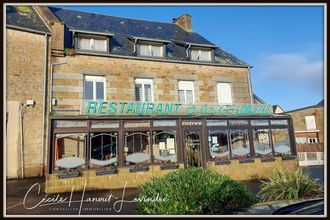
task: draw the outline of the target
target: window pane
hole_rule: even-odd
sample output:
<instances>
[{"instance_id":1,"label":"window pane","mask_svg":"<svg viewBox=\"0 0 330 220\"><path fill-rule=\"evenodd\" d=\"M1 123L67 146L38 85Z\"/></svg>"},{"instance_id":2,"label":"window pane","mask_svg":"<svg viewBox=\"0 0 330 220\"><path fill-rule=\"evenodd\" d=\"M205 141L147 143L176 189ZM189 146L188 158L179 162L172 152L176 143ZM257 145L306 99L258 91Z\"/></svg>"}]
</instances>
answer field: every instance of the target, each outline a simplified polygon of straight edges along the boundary
<instances>
[{"instance_id":1,"label":"window pane","mask_svg":"<svg viewBox=\"0 0 330 220\"><path fill-rule=\"evenodd\" d=\"M154 120L153 122L153 126L156 127L161 127L172 126L176 126L176 121L174 120Z\"/></svg>"},{"instance_id":2,"label":"window pane","mask_svg":"<svg viewBox=\"0 0 330 220\"><path fill-rule=\"evenodd\" d=\"M55 170L63 170L79 168L85 165L85 160L84 156L85 152L85 145L86 141L85 140L86 134L57 134L55 140L54 152L55 164Z\"/></svg>"},{"instance_id":3,"label":"window pane","mask_svg":"<svg viewBox=\"0 0 330 220\"><path fill-rule=\"evenodd\" d=\"M57 120L54 122L54 126L57 128L65 128L82 127L87 127L87 121L77 120Z\"/></svg>"},{"instance_id":4,"label":"window pane","mask_svg":"<svg viewBox=\"0 0 330 220\"><path fill-rule=\"evenodd\" d=\"M248 121L246 120L229 120L229 125L233 126L238 125L236 126L241 125L248 125Z\"/></svg>"},{"instance_id":5,"label":"window pane","mask_svg":"<svg viewBox=\"0 0 330 220\"><path fill-rule=\"evenodd\" d=\"M239 130L235 130L231 131L231 139L232 155L235 156L241 156L248 155L250 152L249 146L248 133L246 129L243 129Z\"/></svg>"},{"instance_id":6,"label":"window pane","mask_svg":"<svg viewBox=\"0 0 330 220\"><path fill-rule=\"evenodd\" d=\"M232 98L231 89L231 85L228 83L218 83L217 85L218 99L218 103L221 104L232 104Z\"/></svg>"},{"instance_id":7,"label":"window pane","mask_svg":"<svg viewBox=\"0 0 330 220\"><path fill-rule=\"evenodd\" d=\"M161 57L163 56L162 51L162 46L151 46L151 48L152 56L156 56Z\"/></svg>"},{"instance_id":8,"label":"window pane","mask_svg":"<svg viewBox=\"0 0 330 220\"><path fill-rule=\"evenodd\" d=\"M256 126L260 126L269 125L269 121L267 120L251 120L251 125Z\"/></svg>"},{"instance_id":9,"label":"window pane","mask_svg":"<svg viewBox=\"0 0 330 220\"><path fill-rule=\"evenodd\" d=\"M104 83L102 82L96 82L96 99L104 100Z\"/></svg>"},{"instance_id":10,"label":"window pane","mask_svg":"<svg viewBox=\"0 0 330 220\"><path fill-rule=\"evenodd\" d=\"M290 145L288 131L287 129L272 129L272 136L275 153L283 154L288 153L290 153Z\"/></svg>"},{"instance_id":11,"label":"window pane","mask_svg":"<svg viewBox=\"0 0 330 220\"><path fill-rule=\"evenodd\" d=\"M91 133L90 143L91 147L91 155L90 166L108 166L117 165L117 133L113 132L114 133Z\"/></svg>"},{"instance_id":12,"label":"window pane","mask_svg":"<svg viewBox=\"0 0 330 220\"><path fill-rule=\"evenodd\" d=\"M152 98L151 94L152 90L151 92L151 85L149 84L144 84L145 96L145 100L143 101L152 101Z\"/></svg>"},{"instance_id":13,"label":"window pane","mask_svg":"<svg viewBox=\"0 0 330 220\"><path fill-rule=\"evenodd\" d=\"M92 100L93 98L93 82L91 81L85 81L84 95L84 99L88 100Z\"/></svg>"},{"instance_id":14,"label":"window pane","mask_svg":"<svg viewBox=\"0 0 330 220\"><path fill-rule=\"evenodd\" d=\"M145 56L150 56L152 55L150 49L149 45L144 45L142 44L138 46L139 50L139 54Z\"/></svg>"},{"instance_id":15,"label":"window pane","mask_svg":"<svg viewBox=\"0 0 330 220\"><path fill-rule=\"evenodd\" d=\"M199 60L199 50L191 50L191 60Z\"/></svg>"},{"instance_id":16,"label":"window pane","mask_svg":"<svg viewBox=\"0 0 330 220\"><path fill-rule=\"evenodd\" d=\"M229 156L229 146L227 130L218 130L214 131L210 131L209 133L208 140L210 153L210 157L214 159L215 158L228 158Z\"/></svg>"},{"instance_id":17,"label":"window pane","mask_svg":"<svg viewBox=\"0 0 330 220\"><path fill-rule=\"evenodd\" d=\"M225 120L207 120L207 126L227 126L227 121Z\"/></svg>"},{"instance_id":18,"label":"window pane","mask_svg":"<svg viewBox=\"0 0 330 220\"><path fill-rule=\"evenodd\" d=\"M90 50L92 49L91 44L91 39L85 38L78 38L78 49L83 49Z\"/></svg>"},{"instance_id":19,"label":"window pane","mask_svg":"<svg viewBox=\"0 0 330 220\"><path fill-rule=\"evenodd\" d=\"M193 94L192 90L186 90L186 102L188 103L192 103L193 101Z\"/></svg>"},{"instance_id":20,"label":"window pane","mask_svg":"<svg viewBox=\"0 0 330 220\"><path fill-rule=\"evenodd\" d=\"M201 50L200 56L199 60L207 61L211 61L211 51Z\"/></svg>"},{"instance_id":21,"label":"window pane","mask_svg":"<svg viewBox=\"0 0 330 220\"><path fill-rule=\"evenodd\" d=\"M119 122L103 121L92 121L91 124L91 128L119 128Z\"/></svg>"},{"instance_id":22,"label":"window pane","mask_svg":"<svg viewBox=\"0 0 330 220\"><path fill-rule=\"evenodd\" d=\"M135 84L135 97L136 101L142 101L142 84Z\"/></svg>"},{"instance_id":23,"label":"window pane","mask_svg":"<svg viewBox=\"0 0 330 220\"><path fill-rule=\"evenodd\" d=\"M253 135L255 151L256 154L263 155L268 154L272 152L270 144L269 129L253 129Z\"/></svg>"},{"instance_id":24,"label":"window pane","mask_svg":"<svg viewBox=\"0 0 330 220\"><path fill-rule=\"evenodd\" d=\"M127 165L133 164L150 163L150 154L151 156L149 140L150 138L149 132L126 132L125 135L125 141L124 152L126 164Z\"/></svg>"},{"instance_id":25,"label":"window pane","mask_svg":"<svg viewBox=\"0 0 330 220\"><path fill-rule=\"evenodd\" d=\"M107 49L106 44L106 40L94 39L94 50L102 51L106 51Z\"/></svg>"},{"instance_id":26,"label":"window pane","mask_svg":"<svg viewBox=\"0 0 330 220\"><path fill-rule=\"evenodd\" d=\"M179 102L181 103L185 103L185 99L184 92L183 90L179 90Z\"/></svg>"},{"instance_id":27,"label":"window pane","mask_svg":"<svg viewBox=\"0 0 330 220\"><path fill-rule=\"evenodd\" d=\"M169 162L177 162L177 158L176 137L176 133L175 129L170 131L154 131L153 134L153 138L154 142L153 147L153 154L156 162L168 163Z\"/></svg>"}]
</instances>

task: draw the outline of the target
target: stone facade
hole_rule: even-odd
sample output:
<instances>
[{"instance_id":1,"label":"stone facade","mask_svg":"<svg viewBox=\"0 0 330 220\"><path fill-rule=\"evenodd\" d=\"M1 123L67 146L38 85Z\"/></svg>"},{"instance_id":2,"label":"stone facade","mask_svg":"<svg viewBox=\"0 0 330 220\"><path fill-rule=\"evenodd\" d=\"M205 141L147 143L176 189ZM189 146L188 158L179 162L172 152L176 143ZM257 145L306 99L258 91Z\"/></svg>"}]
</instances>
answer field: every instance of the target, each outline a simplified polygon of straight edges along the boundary
<instances>
[{"instance_id":1,"label":"stone facade","mask_svg":"<svg viewBox=\"0 0 330 220\"><path fill-rule=\"evenodd\" d=\"M7 42L6 53L6 88L7 86L6 95L7 102L17 102L25 105L27 100L35 100L35 107L26 107L23 120L24 171L25 177L39 176L43 175L42 156L42 122L43 100L45 53L45 36L40 34L31 33L7 28L6 33ZM7 148L10 152L12 149L16 149L12 156L7 158L8 161L19 158L20 140L12 142L12 136L7 136ZM15 178L21 175L20 163L16 163L16 174L9 174L8 178ZM16 114L14 121L19 121L18 116L19 109L11 109L7 114ZM14 123L10 115L8 118L8 124ZM14 129L19 131L19 123L15 123ZM15 143L14 145L9 143Z\"/></svg>"},{"instance_id":2,"label":"stone facade","mask_svg":"<svg viewBox=\"0 0 330 220\"><path fill-rule=\"evenodd\" d=\"M324 108L322 107L318 107L316 108L308 108L300 110L294 111L287 113L292 116L294 127L295 132L307 131L305 117L308 116L315 116L316 128L318 130L319 130L317 133L319 140L320 143L324 143ZM296 136L299 137L299 133L296 133Z\"/></svg>"},{"instance_id":3,"label":"stone facade","mask_svg":"<svg viewBox=\"0 0 330 220\"><path fill-rule=\"evenodd\" d=\"M217 93L216 82L229 82L232 86L233 100L234 104L251 103L251 99L248 80L248 69L236 67L225 67L210 65L187 64L128 59L86 55L78 55L74 56L67 56L63 58L56 58L55 62L66 62L67 64L56 67L54 71L53 98L57 99L57 105L52 108L58 114L79 114L80 106L83 96L83 75L96 75L105 76L106 80L106 100L112 100L135 101L134 86L134 78L153 78L153 87L154 101L167 102L165 101L178 102L178 80L194 80L195 103L204 103L217 104Z\"/></svg>"}]
</instances>

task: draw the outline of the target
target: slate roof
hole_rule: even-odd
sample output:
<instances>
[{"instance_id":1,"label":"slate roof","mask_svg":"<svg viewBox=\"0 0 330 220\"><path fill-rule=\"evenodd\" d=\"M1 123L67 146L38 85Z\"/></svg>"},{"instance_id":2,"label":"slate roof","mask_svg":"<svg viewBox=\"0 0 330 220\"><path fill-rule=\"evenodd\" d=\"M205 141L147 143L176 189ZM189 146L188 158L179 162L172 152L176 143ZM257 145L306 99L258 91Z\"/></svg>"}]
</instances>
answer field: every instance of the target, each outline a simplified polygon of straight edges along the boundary
<instances>
[{"instance_id":1,"label":"slate roof","mask_svg":"<svg viewBox=\"0 0 330 220\"><path fill-rule=\"evenodd\" d=\"M130 37L146 38L165 41L170 41L166 46L167 55L166 59L171 60L189 61L186 55L186 45L177 42L183 42L197 44L210 45L216 48L214 52L214 63L225 65L244 66L249 66L249 65L232 55L221 49L197 33L184 31L184 29L175 24L159 22L131 19L99 14L83 12L52 7L49 8L59 20L63 21L68 29L92 32L98 32L110 34L115 34L112 38L112 45L110 53L119 55L132 56L137 56L133 53L134 43Z\"/></svg>"},{"instance_id":2,"label":"slate roof","mask_svg":"<svg viewBox=\"0 0 330 220\"><path fill-rule=\"evenodd\" d=\"M267 103L255 94L253 94L253 97L254 103L266 104Z\"/></svg>"},{"instance_id":3,"label":"slate roof","mask_svg":"<svg viewBox=\"0 0 330 220\"><path fill-rule=\"evenodd\" d=\"M305 107L293 110L292 110L285 112L288 113L298 111L303 110L311 108L319 108L324 107L324 99L315 105Z\"/></svg>"},{"instance_id":4,"label":"slate roof","mask_svg":"<svg viewBox=\"0 0 330 220\"><path fill-rule=\"evenodd\" d=\"M20 28L38 32L45 33L50 33L50 31L40 17L36 12L31 6L6 6L6 25L9 27Z\"/></svg>"}]
</instances>

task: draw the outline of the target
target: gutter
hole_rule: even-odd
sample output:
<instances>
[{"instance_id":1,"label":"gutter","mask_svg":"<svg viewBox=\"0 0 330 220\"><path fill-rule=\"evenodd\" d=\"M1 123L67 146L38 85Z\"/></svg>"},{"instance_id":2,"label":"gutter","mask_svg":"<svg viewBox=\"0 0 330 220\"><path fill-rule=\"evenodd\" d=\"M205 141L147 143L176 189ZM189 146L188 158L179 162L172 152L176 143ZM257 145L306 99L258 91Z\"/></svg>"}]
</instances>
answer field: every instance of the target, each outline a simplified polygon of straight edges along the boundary
<instances>
[{"instance_id":1,"label":"gutter","mask_svg":"<svg viewBox=\"0 0 330 220\"><path fill-rule=\"evenodd\" d=\"M44 58L45 59L44 64L44 75L43 94L43 106L42 115L41 140L41 156L42 154L41 161L41 168L40 173L42 177L44 175L44 171L45 153L46 148L45 143L45 125L46 121L47 95L47 89L48 69L48 36L49 35L45 34L45 41L44 48L45 46L44 53L45 53Z\"/></svg>"},{"instance_id":2,"label":"gutter","mask_svg":"<svg viewBox=\"0 0 330 220\"><path fill-rule=\"evenodd\" d=\"M51 33L49 32L40 31L28 28L21 27L13 25L8 25L7 23L6 27L9 28L17 30L25 31L37 34L41 34L44 35L46 34L51 35Z\"/></svg>"},{"instance_id":3,"label":"gutter","mask_svg":"<svg viewBox=\"0 0 330 220\"><path fill-rule=\"evenodd\" d=\"M250 93L251 101L252 104L254 100L253 99L253 95L251 82L250 71L250 66L246 67L248 68L248 80Z\"/></svg>"}]
</instances>

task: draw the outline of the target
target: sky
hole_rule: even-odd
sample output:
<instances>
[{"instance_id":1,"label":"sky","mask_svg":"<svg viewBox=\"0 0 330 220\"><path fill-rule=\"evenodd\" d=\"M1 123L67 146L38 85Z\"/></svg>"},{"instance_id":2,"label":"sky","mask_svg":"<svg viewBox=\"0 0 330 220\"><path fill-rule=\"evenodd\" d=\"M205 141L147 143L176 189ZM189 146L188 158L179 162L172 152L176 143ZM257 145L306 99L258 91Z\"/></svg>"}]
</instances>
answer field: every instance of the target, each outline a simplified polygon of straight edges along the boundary
<instances>
[{"instance_id":1,"label":"sky","mask_svg":"<svg viewBox=\"0 0 330 220\"><path fill-rule=\"evenodd\" d=\"M140 6L88 5L82 6L56 5L56 7L115 16L163 22L169 22L185 13L192 15L192 30L233 55L253 66L251 70L252 91L267 103L280 106L286 111L317 104L323 99L324 76L323 65L323 26L323 6L251 6L226 6L222 5L212 6Z\"/></svg>"}]
</instances>

